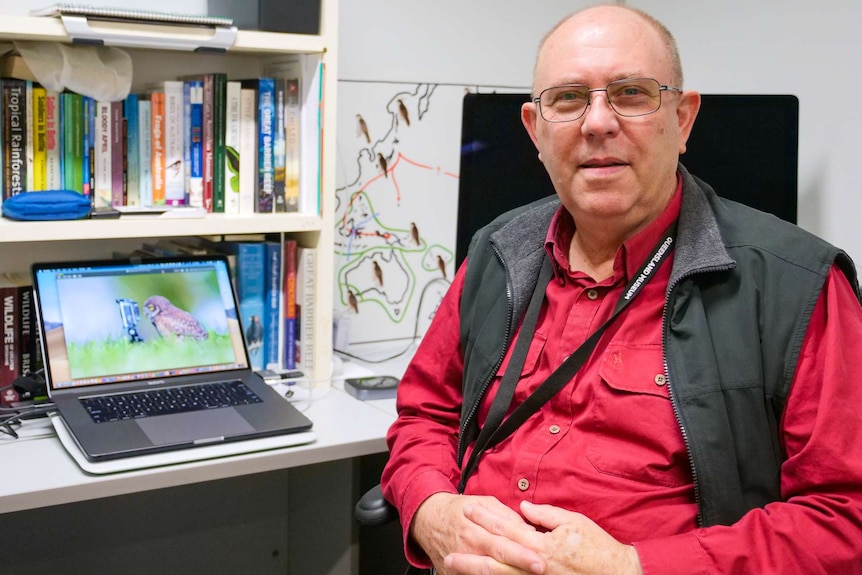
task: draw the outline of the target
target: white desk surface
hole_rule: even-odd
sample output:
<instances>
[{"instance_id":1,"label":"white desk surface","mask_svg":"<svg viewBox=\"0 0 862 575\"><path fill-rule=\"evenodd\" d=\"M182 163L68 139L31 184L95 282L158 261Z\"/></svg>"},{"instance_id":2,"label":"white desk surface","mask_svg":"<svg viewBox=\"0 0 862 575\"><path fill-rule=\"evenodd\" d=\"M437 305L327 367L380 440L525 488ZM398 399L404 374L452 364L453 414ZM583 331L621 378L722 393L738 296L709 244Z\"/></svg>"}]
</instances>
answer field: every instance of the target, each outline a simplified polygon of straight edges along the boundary
<instances>
[{"instance_id":1,"label":"white desk surface","mask_svg":"<svg viewBox=\"0 0 862 575\"><path fill-rule=\"evenodd\" d=\"M0 459L3 463L0 475L0 513L4 513L237 476L360 456L386 451L385 432L394 419L394 400L360 402L342 391L336 383L322 397L312 400L305 413L313 422L316 441L306 445L107 475L91 475L81 470L55 436L28 440L3 441L0 445Z\"/></svg>"}]
</instances>

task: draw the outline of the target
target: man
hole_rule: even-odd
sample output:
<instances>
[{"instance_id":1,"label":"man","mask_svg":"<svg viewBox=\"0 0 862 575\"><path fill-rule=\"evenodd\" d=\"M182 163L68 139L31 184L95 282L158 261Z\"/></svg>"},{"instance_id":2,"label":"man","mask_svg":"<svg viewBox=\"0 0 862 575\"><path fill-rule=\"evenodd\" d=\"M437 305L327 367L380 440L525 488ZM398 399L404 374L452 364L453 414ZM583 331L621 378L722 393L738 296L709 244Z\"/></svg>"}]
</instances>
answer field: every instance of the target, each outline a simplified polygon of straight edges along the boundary
<instances>
[{"instance_id":1,"label":"man","mask_svg":"<svg viewBox=\"0 0 862 575\"><path fill-rule=\"evenodd\" d=\"M678 164L701 103L698 93L681 89L683 77L674 39L663 26L641 11L616 5L586 9L561 22L542 42L535 68L533 100L522 107L522 119L556 188L559 202L540 202L501 217L479 233L399 387L398 418L389 432L390 460L383 473L384 496L400 511L408 559L417 566L435 566L439 573L649 574L734 573L862 573L862 443L860 433L862 317L854 268L846 254L798 228L721 198ZM564 361L578 370L503 439L485 441L484 429L495 429L500 409L511 418L538 396L536 391ZM537 283L541 306L534 321L527 306ZM516 383L510 405L503 398L510 365ZM551 280L538 280L544 261L553 262Z\"/></svg>"}]
</instances>

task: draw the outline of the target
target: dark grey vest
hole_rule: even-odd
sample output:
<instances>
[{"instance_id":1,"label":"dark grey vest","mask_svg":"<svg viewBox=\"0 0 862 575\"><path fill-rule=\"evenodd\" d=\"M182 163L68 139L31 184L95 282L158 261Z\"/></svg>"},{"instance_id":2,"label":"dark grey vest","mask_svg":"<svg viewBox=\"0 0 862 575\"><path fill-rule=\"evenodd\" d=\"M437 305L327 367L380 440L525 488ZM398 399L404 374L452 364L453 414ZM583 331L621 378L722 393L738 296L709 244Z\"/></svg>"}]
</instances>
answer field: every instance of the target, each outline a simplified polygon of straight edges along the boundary
<instances>
[{"instance_id":1,"label":"dark grey vest","mask_svg":"<svg viewBox=\"0 0 862 575\"><path fill-rule=\"evenodd\" d=\"M749 510L780 499L780 466L784 458L779 439L779 423L811 314L831 265L837 261L859 296L855 269L848 255L798 227L716 196L712 189L680 167L683 178L683 194L673 266L664 313L664 345L671 396L692 465L700 525L731 524ZM543 243L552 217L560 203L551 198L508 212L478 232L471 243L461 305L461 341L464 354L464 398L459 439L459 462L478 432L474 414L511 341L533 289L544 253Z\"/></svg>"}]
</instances>

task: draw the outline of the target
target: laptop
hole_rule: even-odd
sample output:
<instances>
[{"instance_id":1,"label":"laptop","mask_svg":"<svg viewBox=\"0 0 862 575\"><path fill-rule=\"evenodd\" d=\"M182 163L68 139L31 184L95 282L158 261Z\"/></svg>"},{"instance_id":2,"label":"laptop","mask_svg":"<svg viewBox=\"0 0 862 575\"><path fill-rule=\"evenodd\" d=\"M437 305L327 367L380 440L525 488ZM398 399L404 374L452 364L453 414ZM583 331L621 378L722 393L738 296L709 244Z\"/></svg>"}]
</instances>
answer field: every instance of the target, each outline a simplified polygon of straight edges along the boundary
<instances>
[{"instance_id":1,"label":"laptop","mask_svg":"<svg viewBox=\"0 0 862 575\"><path fill-rule=\"evenodd\" d=\"M211 255L145 260L116 260L32 264L32 280L49 394L74 442L90 463L259 438L284 437L277 447L313 441L312 422L253 371L237 314L237 300L225 255Z\"/></svg>"}]
</instances>

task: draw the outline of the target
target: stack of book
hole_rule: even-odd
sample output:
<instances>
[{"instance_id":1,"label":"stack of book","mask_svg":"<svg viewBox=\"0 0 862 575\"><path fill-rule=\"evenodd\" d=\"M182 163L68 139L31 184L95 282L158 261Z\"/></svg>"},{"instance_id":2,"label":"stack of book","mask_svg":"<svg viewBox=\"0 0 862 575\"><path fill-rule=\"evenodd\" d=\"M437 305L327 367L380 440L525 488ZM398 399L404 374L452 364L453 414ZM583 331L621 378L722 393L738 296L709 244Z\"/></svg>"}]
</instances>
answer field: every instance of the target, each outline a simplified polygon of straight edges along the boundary
<instances>
[{"instance_id":1,"label":"stack of book","mask_svg":"<svg viewBox=\"0 0 862 575\"><path fill-rule=\"evenodd\" d=\"M89 196L94 207L138 206L142 207L191 206L217 213L244 214L300 211L300 203L316 212L317 201L300 201L300 151L303 128L319 139L319 122L301 126L301 120L314 117L303 113L300 64L288 61L265 70L271 75L245 80L229 80L223 72L164 80L146 92L130 94L123 102L97 101L73 92L54 93L28 78L0 77L3 117L2 142L2 199L26 191L70 189ZM319 170L319 156L303 162L303 169ZM308 156L319 154L319 146L309 148Z\"/></svg>"}]
</instances>

